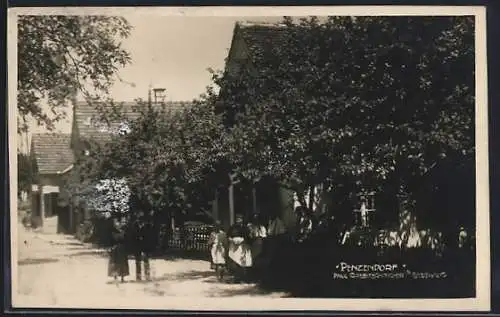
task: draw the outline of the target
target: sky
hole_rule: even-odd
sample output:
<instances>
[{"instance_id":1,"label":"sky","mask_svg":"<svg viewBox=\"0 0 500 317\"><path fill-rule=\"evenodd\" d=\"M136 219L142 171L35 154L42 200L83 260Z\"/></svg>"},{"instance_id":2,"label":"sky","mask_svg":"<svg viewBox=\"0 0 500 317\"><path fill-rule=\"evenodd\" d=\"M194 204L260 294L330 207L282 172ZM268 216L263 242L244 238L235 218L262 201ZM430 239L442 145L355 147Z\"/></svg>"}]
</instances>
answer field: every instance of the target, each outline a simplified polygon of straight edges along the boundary
<instances>
[{"instance_id":1,"label":"sky","mask_svg":"<svg viewBox=\"0 0 500 317\"><path fill-rule=\"evenodd\" d=\"M133 27L130 37L123 41L123 46L131 55L132 63L119 71L118 75L124 82L117 81L111 90L111 96L118 101L132 101L138 98L147 99L149 85L167 90L166 101L189 101L199 96L211 82L208 68L223 69L224 65L231 43L234 26L237 21L278 22L282 19L278 17L216 17L139 15L133 14L125 17ZM71 123L71 111L67 119L56 123L56 132L70 133ZM33 124L31 128L32 133L42 133L47 132L44 128Z\"/></svg>"}]
</instances>

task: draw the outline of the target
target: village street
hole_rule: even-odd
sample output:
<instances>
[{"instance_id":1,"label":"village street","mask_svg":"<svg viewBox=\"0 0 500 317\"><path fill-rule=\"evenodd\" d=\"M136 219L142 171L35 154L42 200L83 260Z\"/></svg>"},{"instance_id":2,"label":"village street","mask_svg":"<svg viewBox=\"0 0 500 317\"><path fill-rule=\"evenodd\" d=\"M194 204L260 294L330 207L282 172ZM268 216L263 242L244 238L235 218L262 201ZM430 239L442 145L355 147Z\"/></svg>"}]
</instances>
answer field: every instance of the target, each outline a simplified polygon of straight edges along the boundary
<instances>
[{"instance_id":1,"label":"village street","mask_svg":"<svg viewBox=\"0 0 500 317\"><path fill-rule=\"evenodd\" d=\"M133 259L129 259L130 270L131 274L123 284L116 284L107 277L107 255L105 250L96 249L84 244L69 236L38 233L28 231L20 226L19 231L17 297L13 295L13 305L19 307L113 307L136 308L188 309L187 300L195 305L201 301L215 297L238 298L242 299L284 297L282 293L266 293L253 284L235 284L218 282L210 269L207 261L183 259L153 259L152 264L153 282L135 282L135 267Z\"/></svg>"}]
</instances>

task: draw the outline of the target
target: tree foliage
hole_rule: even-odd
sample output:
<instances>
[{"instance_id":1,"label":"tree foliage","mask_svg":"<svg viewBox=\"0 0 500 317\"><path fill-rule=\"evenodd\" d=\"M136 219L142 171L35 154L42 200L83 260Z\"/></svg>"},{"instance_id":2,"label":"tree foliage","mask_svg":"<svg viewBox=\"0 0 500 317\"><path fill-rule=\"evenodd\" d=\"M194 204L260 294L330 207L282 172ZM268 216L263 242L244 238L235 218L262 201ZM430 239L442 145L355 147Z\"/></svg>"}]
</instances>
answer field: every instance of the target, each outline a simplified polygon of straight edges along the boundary
<instances>
[{"instance_id":1,"label":"tree foliage","mask_svg":"<svg viewBox=\"0 0 500 317\"><path fill-rule=\"evenodd\" d=\"M383 189L391 181L405 193L411 192L424 181L432 168L448 163L455 164L464 162L474 154L474 19L466 16L457 17L331 17L322 23L316 18L303 19L298 23L286 18L285 40L282 45L275 45L270 41L258 47L252 61L254 67L246 68L236 77L226 73L216 75L215 81L221 86L222 109L239 140L246 165L241 168L247 172L254 171L252 177L268 174L298 189L315 184L326 184L328 188L349 184L361 188Z\"/></svg>"},{"instance_id":2,"label":"tree foliage","mask_svg":"<svg viewBox=\"0 0 500 317\"><path fill-rule=\"evenodd\" d=\"M34 178L36 177L34 169L35 165L31 157L27 154L18 152L17 155L18 180L18 195L23 191L25 192L29 192L31 186L34 182Z\"/></svg>"},{"instance_id":3,"label":"tree foliage","mask_svg":"<svg viewBox=\"0 0 500 317\"><path fill-rule=\"evenodd\" d=\"M349 194L365 189L387 192L394 197L398 194L404 197L401 209L410 209L418 191L433 187L432 170L446 167L473 164L474 156L474 20L468 16L456 17L329 17L326 21L310 18L296 22L286 18L285 40L279 46L270 41L253 52L250 67L244 67L237 77L229 72L212 72L214 83L220 87L219 94L210 89L204 97L189 108L175 113L143 105L139 107L140 118L131 123L130 133L115 137L112 142L86 158L96 177L101 179L125 177L143 211L164 219L200 208L213 197L213 188L228 184L230 174L242 182L254 183L266 176L294 190L304 203L304 193L317 185L343 199L349 199Z\"/></svg>"},{"instance_id":4,"label":"tree foliage","mask_svg":"<svg viewBox=\"0 0 500 317\"><path fill-rule=\"evenodd\" d=\"M85 180L114 179L126 179L131 192L131 215L145 222L153 222L157 224L169 224L172 218L181 219L187 214L208 208L208 203L213 197L213 188L217 183L216 176L218 171L215 167L221 158L223 127L220 119L206 103L196 102L188 108L174 111L139 101L135 110L140 116L131 122L117 111L118 116L108 119L109 121L128 120L130 129L125 134L115 134L107 144L94 144L88 156L82 156L78 164L79 168L78 174Z\"/></svg>"},{"instance_id":5,"label":"tree foliage","mask_svg":"<svg viewBox=\"0 0 500 317\"><path fill-rule=\"evenodd\" d=\"M129 36L131 27L124 18L111 16L65 16L61 15L41 16L27 16L19 16L18 23L18 94L19 130L25 130L27 126L27 119L32 118L39 124L52 129L54 123L66 116L65 110L69 100L74 96L75 90L82 92L87 96L94 96L107 92L115 78L116 72L130 62L130 55L123 49L121 41ZM45 102L48 106L48 111L44 109Z\"/></svg>"}]
</instances>

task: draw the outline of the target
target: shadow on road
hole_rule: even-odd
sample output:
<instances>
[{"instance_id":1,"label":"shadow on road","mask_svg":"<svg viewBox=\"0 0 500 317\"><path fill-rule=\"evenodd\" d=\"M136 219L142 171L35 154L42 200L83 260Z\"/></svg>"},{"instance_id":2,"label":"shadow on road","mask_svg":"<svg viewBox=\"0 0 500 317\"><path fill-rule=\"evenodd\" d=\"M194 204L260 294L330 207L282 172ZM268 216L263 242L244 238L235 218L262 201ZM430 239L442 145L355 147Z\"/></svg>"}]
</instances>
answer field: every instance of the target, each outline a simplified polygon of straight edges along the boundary
<instances>
[{"instance_id":1,"label":"shadow on road","mask_svg":"<svg viewBox=\"0 0 500 317\"><path fill-rule=\"evenodd\" d=\"M107 257L108 256L108 252L105 250L90 250L86 251L76 252L72 254L67 255L69 256L67 257L74 257L90 255L94 255L103 257Z\"/></svg>"},{"instance_id":2,"label":"shadow on road","mask_svg":"<svg viewBox=\"0 0 500 317\"><path fill-rule=\"evenodd\" d=\"M84 244L80 242L74 242L68 241L60 242L50 241L48 242L52 245L65 246L84 246Z\"/></svg>"},{"instance_id":3,"label":"shadow on road","mask_svg":"<svg viewBox=\"0 0 500 317\"><path fill-rule=\"evenodd\" d=\"M243 286L240 288L234 289L236 288L216 289L211 292L210 297L221 297L244 296L260 296L267 295L271 294L271 292L266 290L261 289L259 286L255 285L246 285L248 286Z\"/></svg>"},{"instance_id":4,"label":"shadow on road","mask_svg":"<svg viewBox=\"0 0 500 317\"><path fill-rule=\"evenodd\" d=\"M170 250L166 252L160 252L156 254L153 255L152 258L157 259L162 259L167 261L184 260L209 260L209 254L207 253L195 251L184 251L174 250Z\"/></svg>"},{"instance_id":5,"label":"shadow on road","mask_svg":"<svg viewBox=\"0 0 500 317\"><path fill-rule=\"evenodd\" d=\"M171 281L180 282L189 280L189 281L206 279L212 277L214 277L214 273L210 271L188 271L186 272L181 272L173 274L165 274L161 277L154 279L155 282L167 281Z\"/></svg>"},{"instance_id":6,"label":"shadow on road","mask_svg":"<svg viewBox=\"0 0 500 317\"><path fill-rule=\"evenodd\" d=\"M39 258L37 259L26 259L20 260L18 261L18 265L34 265L41 264L58 262L59 261L58 259L50 258Z\"/></svg>"}]
</instances>

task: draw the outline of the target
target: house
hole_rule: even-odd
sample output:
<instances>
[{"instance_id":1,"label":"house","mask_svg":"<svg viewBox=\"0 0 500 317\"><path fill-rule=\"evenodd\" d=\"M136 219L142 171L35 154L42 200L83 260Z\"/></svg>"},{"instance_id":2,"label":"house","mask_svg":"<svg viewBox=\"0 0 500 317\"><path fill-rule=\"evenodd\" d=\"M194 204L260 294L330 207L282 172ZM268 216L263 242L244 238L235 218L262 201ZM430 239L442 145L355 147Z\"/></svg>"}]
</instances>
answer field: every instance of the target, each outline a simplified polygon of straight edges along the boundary
<instances>
[{"instance_id":1,"label":"house","mask_svg":"<svg viewBox=\"0 0 500 317\"><path fill-rule=\"evenodd\" d=\"M257 23L237 22L234 27L231 45L226 62L226 74L233 76L239 76L242 69L249 68L258 71L258 62L254 57L260 49L265 49L270 45L277 45L285 39L286 26L278 24L267 24ZM294 192L283 187L271 180L267 179L263 179L254 186L235 185L231 190L233 191L234 209L233 213L238 213L248 216L255 212L259 212L265 216L271 213L277 213L284 222L287 227L291 228L295 224L296 218L294 213L294 209L296 202L294 199ZM231 194L226 191L219 191L217 200L218 210L218 215L221 221L226 227L230 225L235 216L231 214L231 202L229 201Z\"/></svg>"},{"instance_id":2,"label":"house","mask_svg":"<svg viewBox=\"0 0 500 317\"><path fill-rule=\"evenodd\" d=\"M70 203L64 185L76 160L90 150L90 143L95 142L102 144L111 140L112 134L122 129L127 129L127 122L138 118L140 114L136 111L138 106L136 102L125 102L117 104L116 108L120 110L122 121L112 115L109 123L102 122L99 109L110 114L115 107L91 105L85 102L75 102L73 104L73 113L71 134L49 133L32 135L31 152L34 157L35 165L34 169L35 173L32 189L32 216L35 224L47 231L63 233L75 233L77 225L88 217L88 212L84 210L74 209ZM166 102L165 107L166 111L174 111L189 106L189 102ZM153 105L159 109L162 105Z\"/></svg>"},{"instance_id":3,"label":"house","mask_svg":"<svg viewBox=\"0 0 500 317\"><path fill-rule=\"evenodd\" d=\"M244 70L257 73L262 62L259 56L262 51L267 51L277 46L284 45L288 38L288 27L283 24L237 22L234 27L231 45L226 62L225 74L236 77L244 75ZM264 213L272 212L272 210L279 210L279 214L289 228L294 226L296 218L294 210L300 203L295 192L269 180L264 180L255 185L253 189L235 188L234 209L247 215L258 210ZM326 190L322 190L322 184L316 184L312 189L308 189L304 196L308 208L325 212L331 199ZM376 209L373 197L371 197L369 206L362 205L356 208L355 203L350 209L351 214L346 216L348 222L355 221L368 225ZM221 204L221 213L225 216L224 208L229 208ZM220 112L228 111L223 107L219 107ZM254 208L247 208L253 204ZM357 217L360 213L364 217ZM226 124L231 124L229 119Z\"/></svg>"},{"instance_id":4,"label":"house","mask_svg":"<svg viewBox=\"0 0 500 317\"><path fill-rule=\"evenodd\" d=\"M71 148L76 158L85 153L91 142L105 143L111 140L112 135L122 129L128 129L128 122L138 119L140 115L138 111L140 107L137 102L119 102L114 105L93 105L86 102L74 102L71 136ZM190 106L192 103L180 101L175 101L162 104L153 104L153 108L157 110L174 111ZM107 113L110 122L104 122L101 118L101 112ZM119 110L120 116L115 115L114 109Z\"/></svg>"},{"instance_id":5,"label":"house","mask_svg":"<svg viewBox=\"0 0 500 317\"><path fill-rule=\"evenodd\" d=\"M74 155L70 148L70 142L71 136L68 134L50 133L44 134L33 134L31 144L31 154L33 157L35 175L32 184L32 213L33 223L39 227L43 226L45 230L61 232L68 230L68 223L61 223L56 216L65 212L65 207L59 199L60 190L68 173L71 169L74 161Z\"/></svg>"},{"instance_id":6,"label":"house","mask_svg":"<svg viewBox=\"0 0 500 317\"><path fill-rule=\"evenodd\" d=\"M115 105L105 104L96 105L85 102L74 102L70 147L76 160L83 155L87 155L91 150L92 143L95 142L101 145L111 141L113 134L120 133L130 129L129 123L136 120L140 117L139 107L142 107L136 102L117 102ZM156 111L175 112L190 106L191 102L177 101L151 104ZM81 222L89 217L88 211L85 207L81 208L79 222ZM107 114L108 122L102 121L102 113Z\"/></svg>"},{"instance_id":7,"label":"house","mask_svg":"<svg viewBox=\"0 0 500 317\"><path fill-rule=\"evenodd\" d=\"M458 223L465 224L470 228L474 228L476 214L469 211L474 210L475 177L474 162L441 162L432 173L433 183L433 188L418 188L415 194L421 196L415 208L419 217L411 216L407 222L401 216L409 217L405 212L405 207L400 206L401 197L397 197L398 187L391 188L387 184L384 190L373 193L368 187L365 193L349 193L350 189L339 194L349 199L337 199L347 201L346 206L339 207L348 210L353 215L346 222L352 222L362 227L374 225L380 227L396 226L397 227L406 226L406 222L419 223L420 227L425 228L439 222L439 227L458 227ZM241 76L244 69L254 72L259 72L259 56L261 52L283 44L287 39L287 26L279 24L237 22L235 25L230 49L226 64L226 74L232 76ZM258 207L262 202L275 194L276 185L264 184L260 182L251 194L247 188L235 200L245 201L247 206L252 204L252 200L257 202ZM282 217L288 225L292 225L294 217L292 210L296 202L292 192L283 188L279 188L279 199L275 199L274 205L279 205L280 212ZM235 211L248 213L248 208L243 203L235 202ZM377 210L385 210L379 214ZM252 209L265 209L260 207Z\"/></svg>"}]
</instances>

